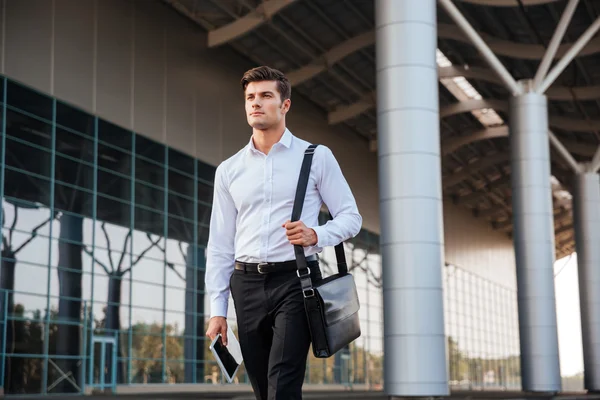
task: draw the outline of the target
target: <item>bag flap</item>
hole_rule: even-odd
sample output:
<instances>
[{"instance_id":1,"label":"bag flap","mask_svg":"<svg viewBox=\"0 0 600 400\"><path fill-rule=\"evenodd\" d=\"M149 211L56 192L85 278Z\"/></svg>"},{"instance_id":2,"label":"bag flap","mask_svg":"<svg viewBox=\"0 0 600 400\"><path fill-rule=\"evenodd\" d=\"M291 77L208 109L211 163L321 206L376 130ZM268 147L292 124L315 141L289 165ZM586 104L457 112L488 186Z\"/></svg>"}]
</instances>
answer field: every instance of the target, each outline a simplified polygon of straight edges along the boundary
<instances>
[{"instance_id":1,"label":"bag flap","mask_svg":"<svg viewBox=\"0 0 600 400\"><path fill-rule=\"evenodd\" d=\"M352 274L346 274L334 279L330 280L322 285L319 285L317 289L323 303L326 323L329 326L354 314L359 311L360 306L356 286Z\"/></svg>"}]
</instances>

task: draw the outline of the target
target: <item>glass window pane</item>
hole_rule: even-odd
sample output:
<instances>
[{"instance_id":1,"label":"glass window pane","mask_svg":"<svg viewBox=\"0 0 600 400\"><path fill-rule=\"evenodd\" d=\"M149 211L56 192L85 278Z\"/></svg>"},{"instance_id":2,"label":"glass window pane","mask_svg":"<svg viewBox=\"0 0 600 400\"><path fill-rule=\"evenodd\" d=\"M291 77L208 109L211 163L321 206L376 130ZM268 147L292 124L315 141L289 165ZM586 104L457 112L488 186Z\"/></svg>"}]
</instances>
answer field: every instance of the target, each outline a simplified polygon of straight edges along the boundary
<instances>
[{"instance_id":1,"label":"glass window pane","mask_svg":"<svg viewBox=\"0 0 600 400\"><path fill-rule=\"evenodd\" d=\"M214 179L216 168L210 165L198 160L197 162L198 174L198 178L206 183L210 183L214 182Z\"/></svg>"},{"instance_id":2,"label":"glass window pane","mask_svg":"<svg viewBox=\"0 0 600 400\"><path fill-rule=\"evenodd\" d=\"M32 174L41 176L51 179L51 162L52 158L51 151L32 146L20 140L16 140L10 136L6 138L6 165L17 170L30 172Z\"/></svg>"},{"instance_id":3,"label":"glass window pane","mask_svg":"<svg viewBox=\"0 0 600 400\"><path fill-rule=\"evenodd\" d=\"M53 100L51 98L17 83L9 80L7 83L7 104L14 107L43 118L49 121L52 121L52 104Z\"/></svg>"},{"instance_id":4,"label":"glass window pane","mask_svg":"<svg viewBox=\"0 0 600 400\"><path fill-rule=\"evenodd\" d=\"M100 192L97 197L97 214L96 218L101 221L104 221L116 225L129 228L131 219L131 204L116 197L109 198Z\"/></svg>"},{"instance_id":5,"label":"glass window pane","mask_svg":"<svg viewBox=\"0 0 600 400\"><path fill-rule=\"evenodd\" d=\"M55 210L65 211L83 216L91 217L93 214L93 196L92 191L82 189L76 186L60 183L57 181L55 184L55 193L54 202Z\"/></svg>"},{"instance_id":6,"label":"glass window pane","mask_svg":"<svg viewBox=\"0 0 600 400\"><path fill-rule=\"evenodd\" d=\"M98 170L97 188L98 192L112 198L128 203L132 201L131 194L132 190L131 179L126 176L103 170Z\"/></svg>"},{"instance_id":7,"label":"glass window pane","mask_svg":"<svg viewBox=\"0 0 600 400\"><path fill-rule=\"evenodd\" d=\"M5 177L4 196L12 198L11 201L21 203L20 206L29 208L47 206L50 204L50 181L45 179L36 177L9 169L5 167Z\"/></svg>"},{"instance_id":8,"label":"glass window pane","mask_svg":"<svg viewBox=\"0 0 600 400\"><path fill-rule=\"evenodd\" d=\"M165 160L165 146L152 140L140 135L136 135L136 141L135 146L136 158L143 158L157 162L157 163L164 164Z\"/></svg>"},{"instance_id":9,"label":"glass window pane","mask_svg":"<svg viewBox=\"0 0 600 400\"><path fill-rule=\"evenodd\" d=\"M148 186L154 186L162 188L164 186L165 178L165 168L163 164L159 164L156 162L150 161L142 158L136 157L135 169L136 175L136 180L151 184Z\"/></svg>"},{"instance_id":10,"label":"glass window pane","mask_svg":"<svg viewBox=\"0 0 600 400\"><path fill-rule=\"evenodd\" d=\"M88 138L79 133L65 129L56 127L56 151L62 154L78 160L82 160L90 163L94 162L94 138Z\"/></svg>"},{"instance_id":11,"label":"glass window pane","mask_svg":"<svg viewBox=\"0 0 600 400\"><path fill-rule=\"evenodd\" d=\"M69 128L91 138L95 137L94 130L94 116L74 107L59 101L57 101L56 108L56 124Z\"/></svg>"},{"instance_id":12,"label":"glass window pane","mask_svg":"<svg viewBox=\"0 0 600 400\"><path fill-rule=\"evenodd\" d=\"M113 171L130 178L132 169L131 161L132 159L131 155L102 143L98 143L98 165L99 169Z\"/></svg>"},{"instance_id":13,"label":"glass window pane","mask_svg":"<svg viewBox=\"0 0 600 400\"><path fill-rule=\"evenodd\" d=\"M52 128L51 121L43 121L38 118L26 115L20 112L8 109L6 111L6 133L14 138L51 150L52 148Z\"/></svg>"},{"instance_id":14,"label":"glass window pane","mask_svg":"<svg viewBox=\"0 0 600 400\"><path fill-rule=\"evenodd\" d=\"M98 122L98 137L99 141L105 144L112 146L116 146L126 151L131 152L132 142L132 135L131 131L122 128L107 121L100 119Z\"/></svg>"},{"instance_id":15,"label":"glass window pane","mask_svg":"<svg viewBox=\"0 0 600 400\"><path fill-rule=\"evenodd\" d=\"M165 220L164 213L152 210L145 206L136 205L135 210L135 226L136 230L143 231L150 233L154 235L164 236L164 226ZM136 201L137 199L137 193L136 195Z\"/></svg>"},{"instance_id":16,"label":"glass window pane","mask_svg":"<svg viewBox=\"0 0 600 400\"><path fill-rule=\"evenodd\" d=\"M195 162L193 158L188 155L176 150L172 148L168 148L168 152L169 168L183 173L191 176L192 178L194 175L194 166Z\"/></svg>"}]
</instances>

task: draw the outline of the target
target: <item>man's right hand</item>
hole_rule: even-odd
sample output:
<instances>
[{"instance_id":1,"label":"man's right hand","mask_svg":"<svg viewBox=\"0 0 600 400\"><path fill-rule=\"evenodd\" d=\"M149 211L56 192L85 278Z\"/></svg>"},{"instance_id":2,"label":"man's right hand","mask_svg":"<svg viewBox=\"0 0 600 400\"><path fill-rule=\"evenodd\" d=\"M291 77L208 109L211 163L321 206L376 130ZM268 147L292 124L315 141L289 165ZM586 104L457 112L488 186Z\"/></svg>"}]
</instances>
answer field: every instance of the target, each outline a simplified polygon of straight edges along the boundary
<instances>
[{"instance_id":1,"label":"man's right hand","mask_svg":"<svg viewBox=\"0 0 600 400\"><path fill-rule=\"evenodd\" d=\"M206 335L208 337L212 340L220 333L222 337L222 341L223 345L227 346L227 325L226 318L217 316L217 317L210 318Z\"/></svg>"}]
</instances>

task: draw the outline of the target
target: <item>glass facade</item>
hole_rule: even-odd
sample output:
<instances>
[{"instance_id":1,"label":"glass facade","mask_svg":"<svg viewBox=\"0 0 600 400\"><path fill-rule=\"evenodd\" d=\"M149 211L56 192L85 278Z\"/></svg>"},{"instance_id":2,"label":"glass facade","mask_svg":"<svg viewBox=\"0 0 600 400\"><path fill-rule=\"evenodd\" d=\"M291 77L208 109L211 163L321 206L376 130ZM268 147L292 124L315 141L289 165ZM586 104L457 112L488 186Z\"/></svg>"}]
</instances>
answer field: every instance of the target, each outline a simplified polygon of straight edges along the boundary
<instances>
[{"instance_id":1,"label":"glass facade","mask_svg":"<svg viewBox=\"0 0 600 400\"><path fill-rule=\"evenodd\" d=\"M0 184L2 235L0 282L0 380L6 394L83 392L88 387L106 388L130 384L224 383L205 341L208 305L204 293L204 251L208 235L214 168L194 158L0 76L0 125L3 129L0 144ZM516 292L491 283L452 265L445 268L447 326L451 385L456 387L481 388L498 386L518 389L519 381ZM381 284L382 280L378 236L365 230L345 244L346 256L359 288L362 337L326 361L309 356L306 383L364 385L375 390L383 387L383 314ZM324 276L335 272L335 250L327 247L321 257ZM248 382L243 366L236 383ZM231 320L235 332L235 315Z\"/></svg>"},{"instance_id":2,"label":"glass facade","mask_svg":"<svg viewBox=\"0 0 600 400\"><path fill-rule=\"evenodd\" d=\"M5 393L80 392L86 384L204 382L204 299L203 248L207 240L207 221L209 217L214 169L190 157L8 80L3 80L2 195L3 242L1 279L2 301L0 316L4 332L2 362Z\"/></svg>"},{"instance_id":3,"label":"glass facade","mask_svg":"<svg viewBox=\"0 0 600 400\"><path fill-rule=\"evenodd\" d=\"M481 389L498 390L520 390L521 388L517 299L516 291L480 277L454 265L449 264L445 266L444 279L446 336L449 359L449 374L451 388L465 390Z\"/></svg>"}]
</instances>

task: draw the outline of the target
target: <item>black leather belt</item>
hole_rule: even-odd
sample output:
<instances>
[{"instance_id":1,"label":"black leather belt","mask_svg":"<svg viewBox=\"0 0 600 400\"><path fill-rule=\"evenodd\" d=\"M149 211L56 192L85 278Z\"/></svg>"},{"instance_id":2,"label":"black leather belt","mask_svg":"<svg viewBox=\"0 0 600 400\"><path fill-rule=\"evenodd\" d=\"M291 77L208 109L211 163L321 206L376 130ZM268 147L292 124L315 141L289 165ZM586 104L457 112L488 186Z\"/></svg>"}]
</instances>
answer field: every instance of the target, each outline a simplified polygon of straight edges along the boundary
<instances>
[{"instance_id":1,"label":"black leather belt","mask_svg":"<svg viewBox=\"0 0 600 400\"><path fill-rule=\"evenodd\" d=\"M297 270L296 260L288 260L290 261L278 262L250 263L235 261L235 269L246 272L253 272L261 274L265 274L277 272L286 272L293 271ZM310 266L318 261L315 255L306 257L307 262Z\"/></svg>"}]
</instances>

